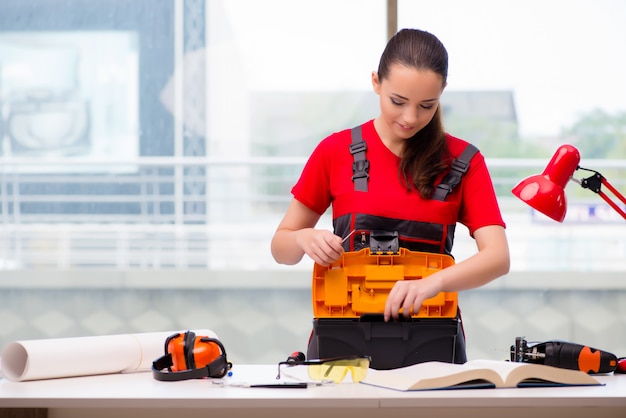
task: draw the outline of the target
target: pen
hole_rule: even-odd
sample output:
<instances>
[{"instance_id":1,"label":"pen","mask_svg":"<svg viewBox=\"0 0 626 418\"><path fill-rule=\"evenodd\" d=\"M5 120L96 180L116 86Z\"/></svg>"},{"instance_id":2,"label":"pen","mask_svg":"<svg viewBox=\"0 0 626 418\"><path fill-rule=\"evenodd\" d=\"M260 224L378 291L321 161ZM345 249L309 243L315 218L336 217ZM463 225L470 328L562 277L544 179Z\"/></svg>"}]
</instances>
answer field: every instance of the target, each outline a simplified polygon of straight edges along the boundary
<instances>
[{"instance_id":1,"label":"pen","mask_svg":"<svg viewBox=\"0 0 626 418\"><path fill-rule=\"evenodd\" d=\"M293 389L301 388L305 388L305 390L308 386L308 383L304 382L301 382L297 383L287 383L265 384L253 384L248 387L255 388L295 388Z\"/></svg>"},{"instance_id":2,"label":"pen","mask_svg":"<svg viewBox=\"0 0 626 418\"><path fill-rule=\"evenodd\" d=\"M211 382L222 387L229 387L252 388L263 388L286 389L305 389L309 387L320 386L324 385L324 382L296 382L274 383L251 384L247 383L226 383L222 381L215 381L215 380Z\"/></svg>"}]
</instances>

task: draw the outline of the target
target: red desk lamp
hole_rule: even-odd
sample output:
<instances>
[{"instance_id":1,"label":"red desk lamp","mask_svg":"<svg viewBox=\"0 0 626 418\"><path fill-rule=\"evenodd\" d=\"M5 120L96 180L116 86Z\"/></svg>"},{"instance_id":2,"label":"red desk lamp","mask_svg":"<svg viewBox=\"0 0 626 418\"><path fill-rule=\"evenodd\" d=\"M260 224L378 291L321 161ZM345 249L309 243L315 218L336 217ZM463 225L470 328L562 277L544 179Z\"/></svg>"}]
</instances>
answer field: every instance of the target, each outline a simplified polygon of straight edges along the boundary
<instances>
[{"instance_id":1,"label":"red desk lamp","mask_svg":"<svg viewBox=\"0 0 626 418\"><path fill-rule=\"evenodd\" d=\"M534 175L521 181L512 189L512 193L520 199L535 209L558 222L563 222L566 213L567 203L564 189L568 181L571 180L596 193L626 220L626 212L600 189L602 185L611 191L622 203L626 204L626 198L615 189L599 172L579 167L580 155L578 149L571 145L562 145L557 150L548 164L542 174ZM575 170L582 170L594 173L590 177L579 180L572 177Z\"/></svg>"}]
</instances>

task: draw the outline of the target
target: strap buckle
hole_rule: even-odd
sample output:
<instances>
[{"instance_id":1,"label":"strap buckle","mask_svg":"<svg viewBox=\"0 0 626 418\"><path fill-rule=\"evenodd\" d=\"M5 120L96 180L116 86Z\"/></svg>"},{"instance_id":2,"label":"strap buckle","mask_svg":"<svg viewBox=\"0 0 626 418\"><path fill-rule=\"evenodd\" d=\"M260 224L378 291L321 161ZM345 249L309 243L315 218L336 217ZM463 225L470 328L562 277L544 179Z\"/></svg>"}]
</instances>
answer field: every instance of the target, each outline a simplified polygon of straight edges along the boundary
<instances>
[{"instance_id":1,"label":"strap buckle","mask_svg":"<svg viewBox=\"0 0 626 418\"><path fill-rule=\"evenodd\" d=\"M350 144L350 151L353 155L360 152L364 152L367 150L367 146L365 142L366 141L358 141L360 142Z\"/></svg>"},{"instance_id":2,"label":"strap buckle","mask_svg":"<svg viewBox=\"0 0 626 418\"><path fill-rule=\"evenodd\" d=\"M469 162L463 161L462 162L459 158L455 159L451 165L451 170L453 170L461 173L465 173L468 169L470 165Z\"/></svg>"},{"instance_id":3,"label":"strap buckle","mask_svg":"<svg viewBox=\"0 0 626 418\"><path fill-rule=\"evenodd\" d=\"M446 195L452 192L452 188L453 189L450 184L444 183L442 182L435 187L438 189L443 190L446 194Z\"/></svg>"},{"instance_id":4,"label":"strap buckle","mask_svg":"<svg viewBox=\"0 0 626 418\"><path fill-rule=\"evenodd\" d=\"M353 173L352 180L354 181L355 179L362 178L369 178L368 170L370 165L368 160L359 160L353 162Z\"/></svg>"}]
</instances>

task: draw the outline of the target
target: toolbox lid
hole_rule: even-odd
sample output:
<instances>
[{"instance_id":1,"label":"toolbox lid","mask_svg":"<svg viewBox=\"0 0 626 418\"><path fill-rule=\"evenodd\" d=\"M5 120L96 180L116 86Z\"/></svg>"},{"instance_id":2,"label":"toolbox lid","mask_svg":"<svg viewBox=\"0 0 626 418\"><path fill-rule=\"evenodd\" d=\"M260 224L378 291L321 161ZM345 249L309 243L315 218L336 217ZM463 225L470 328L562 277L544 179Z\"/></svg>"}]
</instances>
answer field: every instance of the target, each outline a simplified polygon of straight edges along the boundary
<instances>
[{"instance_id":1,"label":"toolbox lid","mask_svg":"<svg viewBox=\"0 0 626 418\"><path fill-rule=\"evenodd\" d=\"M375 313L383 313L387 296L397 280L419 280L454 264L454 259L449 255L433 253L415 252L401 247L397 253L371 253L370 247L355 252L345 252L337 262L325 267L315 263L313 271L312 297L314 316L318 318L339 317L359 317L364 314ZM425 300L418 312L413 314L413 318L426 317L452 318L457 316L458 300L458 292L442 292L432 298Z\"/></svg>"}]
</instances>

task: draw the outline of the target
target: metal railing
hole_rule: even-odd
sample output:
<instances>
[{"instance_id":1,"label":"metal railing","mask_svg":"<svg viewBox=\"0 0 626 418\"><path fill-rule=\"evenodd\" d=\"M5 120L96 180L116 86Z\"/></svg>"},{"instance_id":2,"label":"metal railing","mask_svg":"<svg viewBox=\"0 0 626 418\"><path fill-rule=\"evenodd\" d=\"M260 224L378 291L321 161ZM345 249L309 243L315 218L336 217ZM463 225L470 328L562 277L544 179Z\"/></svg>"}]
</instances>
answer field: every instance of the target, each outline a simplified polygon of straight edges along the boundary
<instances>
[{"instance_id":1,"label":"metal railing","mask_svg":"<svg viewBox=\"0 0 626 418\"><path fill-rule=\"evenodd\" d=\"M291 198L289 191L305 162L305 158L269 158L215 159L204 157L155 157L132 160L55 160L11 159L0 161L0 217L3 221L0 239L0 269L50 268L183 269L242 270L279 269L269 254L269 241ZM579 270L626 270L626 221L612 217L575 220L561 224L543 220L510 195L510 190L523 176L542 171L547 161L516 159L488 160L506 221L513 260L513 269L524 270L568 269ZM593 160L584 165L609 173L612 184L621 191L625 189L626 161ZM587 189L582 193L567 188L574 193L569 203L575 208L602 207L602 201ZM457 260L469 256L474 250L473 240L459 228L455 245ZM327 214L321 224L332 227Z\"/></svg>"}]
</instances>

